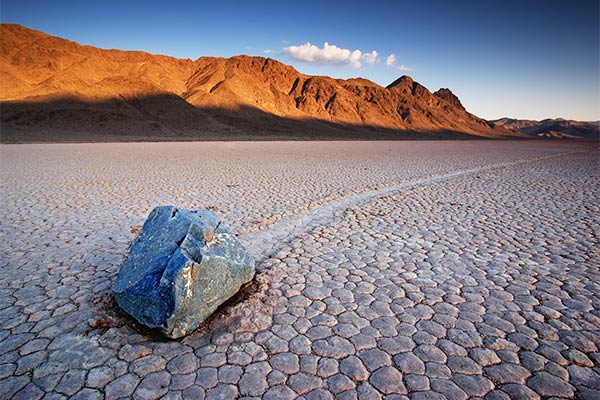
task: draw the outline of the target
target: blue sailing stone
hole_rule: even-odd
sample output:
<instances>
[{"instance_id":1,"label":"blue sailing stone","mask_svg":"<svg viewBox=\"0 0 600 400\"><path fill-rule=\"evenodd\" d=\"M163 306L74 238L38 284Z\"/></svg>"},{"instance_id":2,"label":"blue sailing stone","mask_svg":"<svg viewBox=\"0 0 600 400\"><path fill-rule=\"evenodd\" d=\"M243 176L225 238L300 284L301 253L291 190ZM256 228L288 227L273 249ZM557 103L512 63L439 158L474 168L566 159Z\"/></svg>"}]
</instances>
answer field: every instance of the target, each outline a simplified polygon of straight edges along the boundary
<instances>
[{"instance_id":1,"label":"blue sailing stone","mask_svg":"<svg viewBox=\"0 0 600 400\"><path fill-rule=\"evenodd\" d=\"M253 279L255 272L254 259L221 221L217 213L207 210L189 211L172 206L158 206L151 212L138 236L131 245L128 255L121 267L113 288L118 305L140 323L151 328L158 328L166 337L175 338L184 336L192 332L224 302L238 292L241 287Z\"/></svg>"}]
</instances>

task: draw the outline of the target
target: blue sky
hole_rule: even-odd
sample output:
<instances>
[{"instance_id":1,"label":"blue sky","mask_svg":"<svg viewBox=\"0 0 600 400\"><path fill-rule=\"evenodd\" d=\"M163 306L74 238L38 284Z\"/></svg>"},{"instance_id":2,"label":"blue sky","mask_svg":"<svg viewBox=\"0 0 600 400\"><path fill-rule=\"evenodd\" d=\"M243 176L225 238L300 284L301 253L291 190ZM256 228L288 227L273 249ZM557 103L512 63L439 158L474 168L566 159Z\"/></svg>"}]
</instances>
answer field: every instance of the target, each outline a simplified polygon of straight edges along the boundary
<instances>
[{"instance_id":1,"label":"blue sky","mask_svg":"<svg viewBox=\"0 0 600 400\"><path fill-rule=\"evenodd\" d=\"M361 76L385 86L406 73L433 91L446 86L458 95L469 111L484 118L511 117L537 119L556 117L584 120L600 120L599 1L547 1L405 1L206 1L59 1L1 0L0 21L20 24L81 43L100 47L139 50L193 59L206 55L226 57L239 54L268 56L292 65L303 73L345 78ZM395 54L395 62L385 64L390 54Z\"/></svg>"}]
</instances>

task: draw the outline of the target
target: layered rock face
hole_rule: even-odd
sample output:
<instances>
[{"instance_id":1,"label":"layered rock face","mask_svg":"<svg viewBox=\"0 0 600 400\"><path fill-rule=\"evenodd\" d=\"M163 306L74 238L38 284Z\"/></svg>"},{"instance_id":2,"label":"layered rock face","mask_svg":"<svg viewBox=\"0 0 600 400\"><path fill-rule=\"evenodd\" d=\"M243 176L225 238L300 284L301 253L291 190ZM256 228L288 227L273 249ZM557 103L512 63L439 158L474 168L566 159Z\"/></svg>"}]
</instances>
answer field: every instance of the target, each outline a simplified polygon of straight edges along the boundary
<instances>
[{"instance_id":1,"label":"layered rock face","mask_svg":"<svg viewBox=\"0 0 600 400\"><path fill-rule=\"evenodd\" d=\"M113 288L116 300L120 307L142 324L152 328L157 328L167 337L178 338L189 334L211 315L222 303L237 293L242 286L252 280L255 272L254 260L227 227L220 222L218 214L207 210L188 211L171 206L159 206L151 212L138 236L132 244L128 255L122 265Z\"/></svg>"}]
</instances>

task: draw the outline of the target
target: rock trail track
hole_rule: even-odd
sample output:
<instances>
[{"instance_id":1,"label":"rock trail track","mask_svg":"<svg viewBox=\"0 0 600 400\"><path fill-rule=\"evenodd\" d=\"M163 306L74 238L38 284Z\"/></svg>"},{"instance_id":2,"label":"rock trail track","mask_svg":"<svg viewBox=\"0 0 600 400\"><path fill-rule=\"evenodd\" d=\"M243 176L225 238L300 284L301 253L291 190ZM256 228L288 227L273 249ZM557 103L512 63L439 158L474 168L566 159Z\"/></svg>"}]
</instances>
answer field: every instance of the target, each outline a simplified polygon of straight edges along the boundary
<instances>
[{"instance_id":1,"label":"rock trail track","mask_svg":"<svg viewBox=\"0 0 600 400\"><path fill-rule=\"evenodd\" d=\"M378 198L417 187L441 182L464 176L512 166L576 154L577 152L568 152L527 159L495 164L438 175L429 176L405 182L396 182L364 189L342 198L331 197L315 202L306 203L301 207L272 217L258 226L244 230L242 235L238 235L238 239L253 251L255 259L259 262L270 257L277 248L302 233L320 226L329 225L345 208L356 207Z\"/></svg>"},{"instance_id":2,"label":"rock trail track","mask_svg":"<svg viewBox=\"0 0 600 400\"><path fill-rule=\"evenodd\" d=\"M0 146L0 398L33 399L227 399L231 398L292 399L468 399L600 398L600 204L600 153L596 144L545 142L478 142L185 143ZM168 341L140 327L116 309L109 290L130 243L150 209L158 204L217 209L257 258L258 272L254 282L226 304L196 332L181 341Z\"/></svg>"}]
</instances>

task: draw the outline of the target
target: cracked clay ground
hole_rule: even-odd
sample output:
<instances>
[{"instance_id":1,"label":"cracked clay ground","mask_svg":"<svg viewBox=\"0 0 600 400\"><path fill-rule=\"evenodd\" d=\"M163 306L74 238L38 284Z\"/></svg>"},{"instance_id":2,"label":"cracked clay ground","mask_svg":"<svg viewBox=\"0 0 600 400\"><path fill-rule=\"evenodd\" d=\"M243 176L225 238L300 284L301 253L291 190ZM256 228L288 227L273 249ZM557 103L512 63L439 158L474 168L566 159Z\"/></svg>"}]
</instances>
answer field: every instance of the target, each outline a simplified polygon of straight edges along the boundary
<instances>
[{"instance_id":1,"label":"cracked clay ground","mask_svg":"<svg viewBox=\"0 0 600 400\"><path fill-rule=\"evenodd\" d=\"M29 399L222 399L245 398L280 399L470 399L600 398L600 159L597 145L550 142L475 142L204 143L16 145L0 145L0 398ZM216 209L258 260L256 279L196 332L181 341L168 341L141 327L116 309L109 291L130 242L152 208L159 204Z\"/></svg>"}]
</instances>

